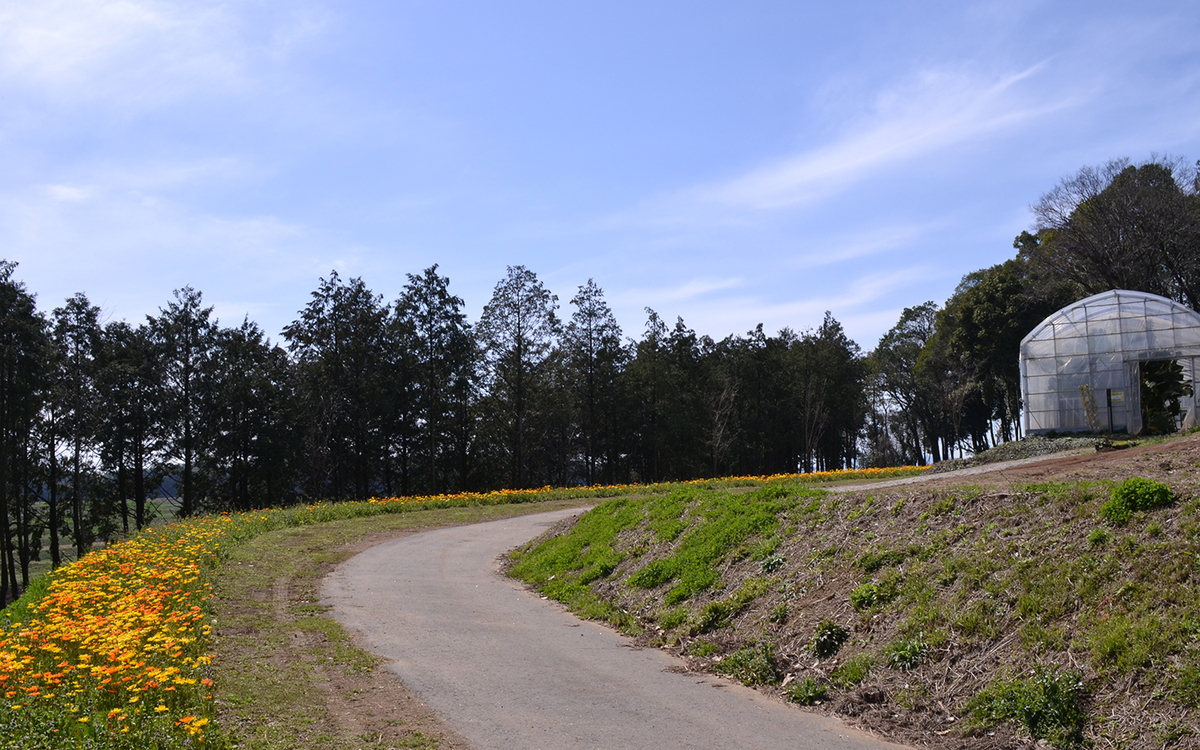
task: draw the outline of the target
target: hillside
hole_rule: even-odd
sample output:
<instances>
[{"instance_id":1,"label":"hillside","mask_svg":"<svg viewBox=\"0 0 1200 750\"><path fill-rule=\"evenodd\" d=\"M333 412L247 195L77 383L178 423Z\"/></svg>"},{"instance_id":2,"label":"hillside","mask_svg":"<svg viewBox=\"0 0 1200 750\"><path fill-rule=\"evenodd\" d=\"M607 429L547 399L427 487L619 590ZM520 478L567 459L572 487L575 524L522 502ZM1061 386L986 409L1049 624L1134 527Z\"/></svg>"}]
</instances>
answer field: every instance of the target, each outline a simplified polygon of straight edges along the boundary
<instances>
[{"instance_id":1,"label":"hillside","mask_svg":"<svg viewBox=\"0 0 1200 750\"><path fill-rule=\"evenodd\" d=\"M1200 747L1197 707L1200 703L1200 508L1197 477L1200 441L1193 437L1128 450L1061 457L964 477L949 473L898 486L879 485L835 493L779 482L746 493L687 486L667 496L613 499L511 555L510 572L585 616L608 620L643 642L684 656L688 670L722 672L784 699L836 714L892 738L927 747L1014 747L1044 739L1046 744L1136 748ZM1110 500L1121 480L1136 476L1164 483L1172 492L1165 506L1122 515Z\"/></svg>"}]
</instances>

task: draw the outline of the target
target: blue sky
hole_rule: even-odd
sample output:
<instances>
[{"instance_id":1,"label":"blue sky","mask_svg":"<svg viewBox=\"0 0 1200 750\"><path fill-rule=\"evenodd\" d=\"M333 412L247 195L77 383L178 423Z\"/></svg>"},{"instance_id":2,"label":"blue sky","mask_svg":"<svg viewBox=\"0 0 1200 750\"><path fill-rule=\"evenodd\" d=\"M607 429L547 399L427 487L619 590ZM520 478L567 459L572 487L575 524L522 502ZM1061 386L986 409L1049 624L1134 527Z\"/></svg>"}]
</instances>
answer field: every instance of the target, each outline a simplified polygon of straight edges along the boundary
<instances>
[{"instance_id":1,"label":"blue sky","mask_svg":"<svg viewBox=\"0 0 1200 750\"><path fill-rule=\"evenodd\" d=\"M0 254L19 263L18 272L46 311L82 290L111 317L139 321L185 284L200 289L226 325L249 315L276 339L324 275L358 276L390 301L412 274L438 262L474 321L509 264L526 264L567 304L578 286L593 277L604 290L628 336L640 336L647 306L716 338L753 328L809 330L830 310L867 351L909 305L945 300L965 273L1011 258L1013 237L1032 223L1028 205L1078 167L1124 156L1139 162L1157 153L1200 159L1200 2L927 2L530 2L30 0L0 3Z\"/></svg>"}]
</instances>

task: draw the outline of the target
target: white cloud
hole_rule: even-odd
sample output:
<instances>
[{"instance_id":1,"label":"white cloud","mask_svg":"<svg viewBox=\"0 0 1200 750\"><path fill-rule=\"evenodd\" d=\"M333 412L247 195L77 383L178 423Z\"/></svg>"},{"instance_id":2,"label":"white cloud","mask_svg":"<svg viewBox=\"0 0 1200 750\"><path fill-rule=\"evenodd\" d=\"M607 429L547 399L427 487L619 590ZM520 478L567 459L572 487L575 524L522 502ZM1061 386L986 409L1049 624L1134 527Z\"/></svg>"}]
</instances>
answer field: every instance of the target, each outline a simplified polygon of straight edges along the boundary
<instances>
[{"instance_id":1,"label":"white cloud","mask_svg":"<svg viewBox=\"0 0 1200 750\"><path fill-rule=\"evenodd\" d=\"M91 193L91 189L75 186L76 185L55 184L53 185L47 185L43 188L47 194L56 201L73 202L83 201L90 197Z\"/></svg>"},{"instance_id":2,"label":"white cloud","mask_svg":"<svg viewBox=\"0 0 1200 750\"><path fill-rule=\"evenodd\" d=\"M876 98L875 116L867 123L831 143L778 160L726 182L692 189L688 194L694 201L754 210L780 209L805 203L832 193L884 166L924 156L969 140L1014 128L1040 116L1071 105L1070 101L1055 100L1052 104L1030 101L1018 90L1019 84L1035 75L1043 65L1039 64L1017 73L989 79L947 71L926 71L909 84L881 92Z\"/></svg>"},{"instance_id":3,"label":"white cloud","mask_svg":"<svg viewBox=\"0 0 1200 750\"><path fill-rule=\"evenodd\" d=\"M207 89L225 94L248 90L255 77L263 74L262 59L281 60L320 33L327 19L303 6L291 6L266 20L267 29L261 31L243 6L208 0L185 2L165 0L0 0L0 85L58 104L74 105L83 102L100 102L120 110L168 103Z\"/></svg>"}]
</instances>

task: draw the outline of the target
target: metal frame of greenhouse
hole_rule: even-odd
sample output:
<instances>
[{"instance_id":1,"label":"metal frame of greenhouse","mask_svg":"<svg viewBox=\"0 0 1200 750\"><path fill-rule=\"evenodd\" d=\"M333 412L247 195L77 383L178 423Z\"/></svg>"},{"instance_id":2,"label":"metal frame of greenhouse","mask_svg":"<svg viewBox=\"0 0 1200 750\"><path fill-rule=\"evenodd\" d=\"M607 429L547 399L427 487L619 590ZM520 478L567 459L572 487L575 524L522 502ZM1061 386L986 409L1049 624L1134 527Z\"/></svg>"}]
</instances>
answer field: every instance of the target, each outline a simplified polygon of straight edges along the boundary
<instances>
[{"instance_id":1,"label":"metal frame of greenhouse","mask_svg":"<svg viewBox=\"0 0 1200 750\"><path fill-rule=\"evenodd\" d=\"M1200 313L1164 297L1136 291L1112 290L1075 302L1050 315L1021 341L1019 362L1025 434L1092 431L1140 433L1142 429L1141 402L1141 367L1143 363L1170 360L1182 365L1184 379L1195 384L1200 350ZM1181 427L1192 427L1198 422L1195 396L1182 398L1184 414Z\"/></svg>"}]
</instances>

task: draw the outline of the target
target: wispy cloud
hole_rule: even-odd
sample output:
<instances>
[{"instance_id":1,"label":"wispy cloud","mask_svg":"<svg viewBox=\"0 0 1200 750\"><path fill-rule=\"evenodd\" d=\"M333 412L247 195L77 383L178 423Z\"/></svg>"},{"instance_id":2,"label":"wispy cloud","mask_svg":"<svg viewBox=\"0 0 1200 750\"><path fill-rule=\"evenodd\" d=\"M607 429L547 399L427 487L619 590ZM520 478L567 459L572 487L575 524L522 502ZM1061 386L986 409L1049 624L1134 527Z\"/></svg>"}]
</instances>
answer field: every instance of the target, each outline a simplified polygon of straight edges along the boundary
<instances>
[{"instance_id":1,"label":"wispy cloud","mask_svg":"<svg viewBox=\"0 0 1200 750\"><path fill-rule=\"evenodd\" d=\"M303 6L289 6L288 10L267 19L265 34L240 8L222 2L173 2L169 0L0 0L0 85L64 106L93 101L126 108L162 104L208 89L228 95L246 89L250 80L261 73L261 59L280 60L321 31L328 18Z\"/></svg>"},{"instance_id":2,"label":"wispy cloud","mask_svg":"<svg viewBox=\"0 0 1200 750\"><path fill-rule=\"evenodd\" d=\"M868 230L848 235L836 236L822 239L819 243L823 249L819 252L806 253L792 257L786 265L796 268L813 268L871 256L912 245L931 232L944 227L949 223L943 219L919 224L888 226Z\"/></svg>"},{"instance_id":3,"label":"wispy cloud","mask_svg":"<svg viewBox=\"0 0 1200 750\"><path fill-rule=\"evenodd\" d=\"M1018 91L1019 85L1036 74L1044 64L991 80L945 71L925 71L914 82L879 93L872 121L827 145L784 158L726 182L696 188L688 193L697 201L754 210L780 209L804 203L834 192L884 166L925 156L968 140L1016 127L1049 112L1071 105L1059 99L1049 103L1030 101Z\"/></svg>"},{"instance_id":4,"label":"wispy cloud","mask_svg":"<svg viewBox=\"0 0 1200 750\"><path fill-rule=\"evenodd\" d=\"M740 278L721 278L708 277L692 279L679 284L655 288L639 287L626 289L613 296L618 303L635 301L642 305L653 307L664 304L691 301L740 286L744 280Z\"/></svg>"}]
</instances>

